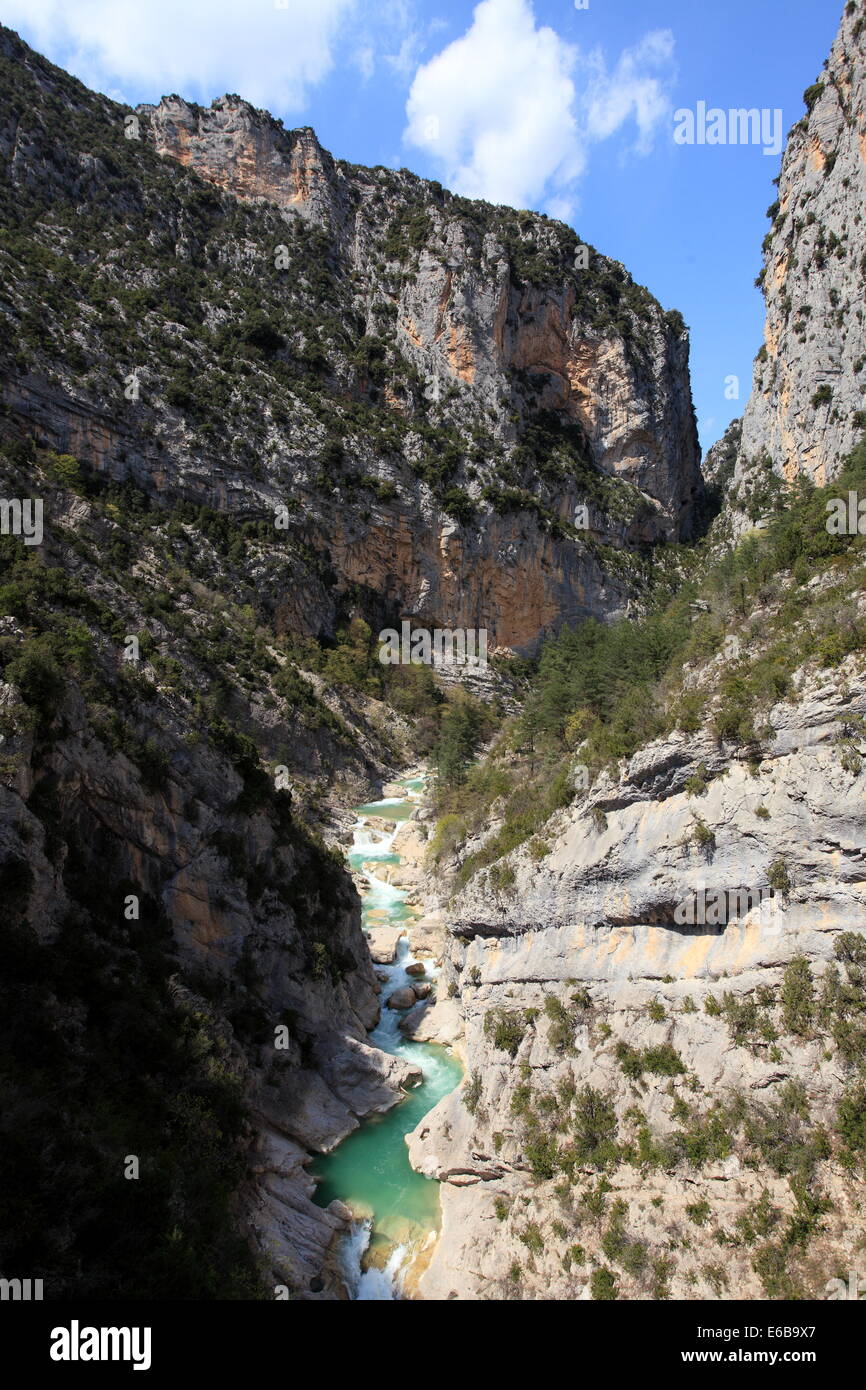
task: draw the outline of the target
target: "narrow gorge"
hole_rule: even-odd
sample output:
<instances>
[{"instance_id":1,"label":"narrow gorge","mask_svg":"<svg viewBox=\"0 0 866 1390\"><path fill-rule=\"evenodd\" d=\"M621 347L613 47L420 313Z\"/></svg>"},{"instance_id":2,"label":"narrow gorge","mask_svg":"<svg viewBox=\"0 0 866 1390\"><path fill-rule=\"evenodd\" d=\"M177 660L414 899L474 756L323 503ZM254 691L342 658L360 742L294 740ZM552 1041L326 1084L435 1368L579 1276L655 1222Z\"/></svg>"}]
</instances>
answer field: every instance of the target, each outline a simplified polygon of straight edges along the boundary
<instances>
[{"instance_id":1,"label":"narrow gorge","mask_svg":"<svg viewBox=\"0 0 866 1390\"><path fill-rule=\"evenodd\" d=\"M821 1300L866 1254L866 557L856 500L866 494L866 3L846 3L834 48L787 142L764 251L765 336L744 416L701 460L684 319L562 220L458 195L405 169L349 163L234 93L202 106L177 94L130 106L92 90L0 27L0 1014L0 1276L43 1278L50 1299L217 1301ZM383 660L383 632L484 633L485 660ZM39 542L10 523L38 499ZM854 525L827 524L854 497Z\"/></svg>"}]
</instances>

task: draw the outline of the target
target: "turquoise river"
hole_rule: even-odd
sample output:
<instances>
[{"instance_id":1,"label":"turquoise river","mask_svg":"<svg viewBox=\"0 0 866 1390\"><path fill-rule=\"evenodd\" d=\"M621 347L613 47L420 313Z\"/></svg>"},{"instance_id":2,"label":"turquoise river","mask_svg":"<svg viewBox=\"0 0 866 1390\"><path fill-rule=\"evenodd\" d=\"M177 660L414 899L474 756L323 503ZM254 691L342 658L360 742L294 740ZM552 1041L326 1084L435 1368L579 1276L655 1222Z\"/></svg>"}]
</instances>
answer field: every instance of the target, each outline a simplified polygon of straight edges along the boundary
<instances>
[{"instance_id":1,"label":"turquoise river","mask_svg":"<svg viewBox=\"0 0 866 1390\"><path fill-rule=\"evenodd\" d=\"M382 1050L401 1056L421 1070L424 1080L390 1111L367 1119L331 1153L316 1159L311 1171L318 1180L315 1201L324 1207L337 1197L352 1209L357 1222L342 1251L348 1286L354 1299L398 1299L407 1268L432 1241L439 1226L439 1185L412 1170L404 1138L433 1106L461 1081L462 1066L448 1048L409 1041L399 1029L403 1013L384 1006L391 992L413 982L405 967L415 960L404 932L410 931L414 913L406 902L406 891L384 881L362 866L401 862L392 844L401 824L411 816L423 793L422 777L402 780L405 798L394 798L359 806L349 857L350 866L365 877L362 897L364 926L392 927L397 944L395 964L376 967L388 977L381 987L382 1017L369 1039ZM376 820L396 822L397 829L373 829ZM425 979L435 978L435 966L428 959Z\"/></svg>"}]
</instances>

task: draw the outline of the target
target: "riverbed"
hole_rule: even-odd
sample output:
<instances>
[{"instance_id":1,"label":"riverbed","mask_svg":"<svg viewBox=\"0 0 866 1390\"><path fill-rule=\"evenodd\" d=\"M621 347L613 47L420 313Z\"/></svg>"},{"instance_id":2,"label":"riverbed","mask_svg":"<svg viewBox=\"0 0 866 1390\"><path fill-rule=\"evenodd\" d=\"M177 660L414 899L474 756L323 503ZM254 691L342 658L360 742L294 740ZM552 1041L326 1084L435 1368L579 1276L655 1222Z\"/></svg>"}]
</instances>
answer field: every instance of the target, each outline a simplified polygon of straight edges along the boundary
<instances>
[{"instance_id":1,"label":"riverbed","mask_svg":"<svg viewBox=\"0 0 866 1390\"><path fill-rule=\"evenodd\" d=\"M348 1286L354 1299L398 1299L411 1264L432 1244L439 1227L439 1184L415 1172L409 1164L405 1137L445 1094L458 1085L463 1071L457 1058L446 1047L410 1041L399 1029L404 1013L384 1006L394 991L421 980L433 981L437 971L432 961L425 959L426 974L421 977L409 975L405 967L417 961L411 950L411 923L416 914L406 903L407 892L365 871L362 897L364 926L392 929L398 946L395 963L375 967L388 977L382 986L380 1022L370 1035L370 1041L386 1052L403 1057L421 1070L424 1080L390 1111L367 1119L330 1154L317 1158L310 1171L319 1180L314 1200L324 1207L337 1197L352 1209L357 1222L342 1251ZM405 795L359 806L349 857L350 867L359 872L369 862L400 864L392 843L401 824L408 820L423 794L423 777L402 780ZM374 830L366 821L396 821L397 830Z\"/></svg>"}]
</instances>

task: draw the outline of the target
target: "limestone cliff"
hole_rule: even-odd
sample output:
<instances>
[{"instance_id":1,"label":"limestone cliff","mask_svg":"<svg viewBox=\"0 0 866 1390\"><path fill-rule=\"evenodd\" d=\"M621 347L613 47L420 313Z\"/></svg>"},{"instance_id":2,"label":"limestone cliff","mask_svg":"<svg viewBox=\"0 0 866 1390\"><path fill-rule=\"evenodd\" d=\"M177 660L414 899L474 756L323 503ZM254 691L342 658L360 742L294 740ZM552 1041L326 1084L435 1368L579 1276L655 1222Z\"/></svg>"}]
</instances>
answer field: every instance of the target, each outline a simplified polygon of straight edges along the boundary
<instances>
[{"instance_id":1,"label":"limestone cliff","mask_svg":"<svg viewBox=\"0 0 866 1390\"><path fill-rule=\"evenodd\" d=\"M839 32L821 75L805 94L808 111L790 133L778 182L778 197L769 211L773 223L766 240L762 281L766 302L765 342L756 360L753 389L743 420L742 453L735 480L749 493L757 466L768 457L776 474L790 481L802 473L820 485L833 478L866 426L866 327L863 310L866 270L863 259L863 219L866 214L866 21L862 4L845 6Z\"/></svg>"},{"instance_id":2,"label":"limestone cliff","mask_svg":"<svg viewBox=\"0 0 866 1390\"><path fill-rule=\"evenodd\" d=\"M862 1162L846 1146L845 1115L862 1116L863 909L864 690L861 662L851 663L836 681L803 674L795 697L769 712L772 739L749 765L706 734L657 740L632 758L618 778L602 779L577 809L560 812L549 828L550 851L540 862L525 848L509 857L510 885L497 893L483 874L443 909L451 938L437 1004L414 1021L414 1037L457 1042L468 1077L408 1138L412 1163L442 1181L443 1234L419 1287L426 1298L824 1298L828 1279L856 1264L862 1221ZM715 926L711 906L719 890L725 895L721 923Z\"/></svg>"},{"instance_id":3,"label":"limestone cliff","mask_svg":"<svg viewBox=\"0 0 866 1390\"><path fill-rule=\"evenodd\" d=\"M436 394L471 386L463 399L475 415L481 406L506 433L506 411L515 405L560 413L582 426L594 463L606 474L626 479L662 505L665 529L672 535L688 534L699 489L684 330L612 263L594 253L585 271L574 254L578 242L566 227L523 212L512 226L508 211L467 203L404 171L370 170L333 161L309 128L291 131L237 97L223 97L207 111L171 96L155 107L141 106L154 147L244 200L277 204L290 223L295 214L322 228L336 241L347 272L357 276L356 310L365 315L367 334L375 331L377 309L392 318L400 349ZM610 305L636 309L635 330L645 335L638 352L628 315L618 324L599 324L599 288ZM514 373L528 374L531 403L514 400ZM600 288L598 276L615 272Z\"/></svg>"},{"instance_id":4,"label":"limestone cliff","mask_svg":"<svg viewBox=\"0 0 866 1390\"><path fill-rule=\"evenodd\" d=\"M623 267L588 247L586 266L574 231L545 217L461 199L404 171L362 168L331 159L308 129L292 131L233 95L204 110L173 96L133 113L83 89L5 31L0 39L6 81L0 152L7 162L4 214L13 233L4 269L2 392L8 408L46 444L115 479L132 478L167 507L179 499L218 510L236 523L272 523L277 508L287 510L280 555L262 556L261 593L279 623L330 640L348 602L360 604L371 624L410 615L444 627L488 627L490 646L533 652L543 634L580 617L622 612L640 590L646 547L693 533L702 492L688 371L688 334L677 312L666 313ZM36 272L41 265L51 278L51 311Z\"/></svg>"}]
</instances>

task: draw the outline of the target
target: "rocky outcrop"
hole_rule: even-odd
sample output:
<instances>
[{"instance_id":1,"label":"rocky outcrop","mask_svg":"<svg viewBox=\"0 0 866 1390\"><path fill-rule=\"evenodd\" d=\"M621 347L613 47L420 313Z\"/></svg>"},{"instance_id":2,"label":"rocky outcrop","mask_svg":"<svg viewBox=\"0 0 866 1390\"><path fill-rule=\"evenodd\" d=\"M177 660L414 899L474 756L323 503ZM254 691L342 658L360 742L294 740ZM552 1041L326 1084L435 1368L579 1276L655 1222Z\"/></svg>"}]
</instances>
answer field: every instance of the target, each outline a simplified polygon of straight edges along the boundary
<instances>
[{"instance_id":1,"label":"rocky outcrop","mask_svg":"<svg viewBox=\"0 0 866 1390\"><path fill-rule=\"evenodd\" d=\"M502 941L476 939L460 958L461 1006L468 1073L463 1089L442 1101L408 1139L412 1165L443 1182L441 1239L419 1286L423 1298L499 1299L511 1297L573 1299L592 1297L591 1273L602 1267L613 1271L624 1298L764 1298L770 1293L753 1264L763 1242L739 1238L740 1225L768 1194L779 1225L798 1208L786 1179L736 1138L691 1161L651 1150L680 1133L699 1135L711 1127L714 1102L740 1097L747 1108L773 1107L778 1090L793 1078L805 1077L812 1122L832 1124L845 1083L838 1064L827 1064L825 1041L786 1037L777 1009L765 1013L778 1042L733 1036L717 1004L750 1009L762 990L777 995L792 957L802 954L819 979L833 958L833 932L799 932L788 924L774 937L752 921L716 934L696 927L685 940L647 926L598 931L552 929ZM832 1269L856 1265L856 1199L844 1162L823 1161L815 1178L826 1195L829 1213L809 1252L804 1275L810 1294L822 1298ZM545 1136L564 1151L585 1133L581 1101L589 1087L597 1106L611 1105L610 1134L634 1154L608 1171L581 1156L556 1174L546 1167ZM616 1051L624 1046L631 1056L669 1048L677 1075L626 1075ZM500 1015L519 1019L523 1034L512 1059L485 1022ZM623 1220L634 1265L623 1267L609 1235L616 1203L626 1203ZM543 1138L525 1128L524 1115L536 1107Z\"/></svg>"},{"instance_id":2,"label":"rocky outcrop","mask_svg":"<svg viewBox=\"0 0 866 1390\"><path fill-rule=\"evenodd\" d=\"M779 906L770 896L769 866L783 854L795 886L785 905L785 921L833 921L838 929L859 924L866 863L861 845L863 774L853 776L843 750L843 734L866 716L866 696L853 667L850 681L835 681L801 690L796 704L782 703L771 710L767 720L774 732L758 765L735 758L711 734L673 734L666 740L648 745L630 760L620 780L602 776L576 815L551 822L553 841L549 854L536 866L526 851L509 859L516 872L516 891L493 894L483 873L473 880L450 911L451 930L510 935L579 922L589 927L653 924L672 929L671 943L678 941L676 908L700 888L767 892L766 916ZM690 790L699 766L708 783L700 794Z\"/></svg>"},{"instance_id":3,"label":"rocky outcrop","mask_svg":"<svg viewBox=\"0 0 866 1390\"><path fill-rule=\"evenodd\" d=\"M423 1298L582 1298L607 1296L592 1279L612 1275L621 1298L686 1298L824 1296L833 1267L854 1267L856 1217L845 1147L817 1139L807 1188L827 1205L800 1247L773 1245L785 1223L802 1217L804 1195L784 1156L784 1143L803 1142L808 1126L839 1132L838 1107L857 1085L857 1047L850 1053L833 981L847 950L865 959L863 814L866 694L855 662L832 682L801 676L794 700L775 706L767 720L774 731L762 758L748 766L705 737L674 735L643 748L617 778L602 779L578 809L559 813L549 827L550 851L539 864L524 850L508 856L514 882L499 893L480 874L446 908L451 936L435 1009L419 1011L413 1037L458 1043L468 1069L464 1085L427 1116L408 1140L412 1165L442 1182L443 1233L418 1287ZM797 980L809 1021L797 1017Z\"/></svg>"},{"instance_id":4,"label":"rocky outcrop","mask_svg":"<svg viewBox=\"0 0 866 1390\"><path fill-rule=\"evenodd\" d=\"M864 295L861 224L866 197L866 33L862 5L847 5L828 62L815 84L806 91L807 115L791 130L778 183L778 198L769 212L774 222L765 243L765 265L762 277L767 309L765 341L756 361L753 389L743 422L742 455L736 482L747 481L754 466L767 456L775 472L789 481L803 473L820 486L832 479L866 428L866 324L860 311Z\"/></svg>"},{"instance_id":5,"label":"rocky outcrop","mask_svg":"<svg viewBox=\"0 0 866 1390\"><path fill-rule=\"evenodd\" d=\"M147 120L151 140L159 153L168 155L238 198L254 202L268 202L324 225L347 219L349 201L342 189L343 181L334 160L320 145L314 131L308 127L285 131L281 122L235 95L224 95L206 109L172 94L157 105L141 104L136 111Z\"/></svg>"}]
</instances>

